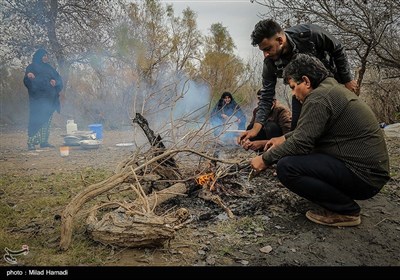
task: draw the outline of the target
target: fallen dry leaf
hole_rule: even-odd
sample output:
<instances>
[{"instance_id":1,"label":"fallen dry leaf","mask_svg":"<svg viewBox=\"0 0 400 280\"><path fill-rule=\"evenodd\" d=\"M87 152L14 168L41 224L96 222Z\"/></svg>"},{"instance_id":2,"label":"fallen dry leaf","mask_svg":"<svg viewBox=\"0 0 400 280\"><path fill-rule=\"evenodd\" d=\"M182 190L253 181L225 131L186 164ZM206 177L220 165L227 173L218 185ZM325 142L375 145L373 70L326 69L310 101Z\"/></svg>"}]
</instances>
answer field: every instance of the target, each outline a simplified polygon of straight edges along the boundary
<instances>
[{"instance_id":1,"label":"fallen dry leaf","mask_svg":"<svg viewBox=\"0 0 400 280\"><path fill-rule=\"evenodd\" d=\"M266 253L267 254L271 252L273 250L271 246L269 245L266 246L259 249L262 253Z\"/></svg>"}]
</instances>

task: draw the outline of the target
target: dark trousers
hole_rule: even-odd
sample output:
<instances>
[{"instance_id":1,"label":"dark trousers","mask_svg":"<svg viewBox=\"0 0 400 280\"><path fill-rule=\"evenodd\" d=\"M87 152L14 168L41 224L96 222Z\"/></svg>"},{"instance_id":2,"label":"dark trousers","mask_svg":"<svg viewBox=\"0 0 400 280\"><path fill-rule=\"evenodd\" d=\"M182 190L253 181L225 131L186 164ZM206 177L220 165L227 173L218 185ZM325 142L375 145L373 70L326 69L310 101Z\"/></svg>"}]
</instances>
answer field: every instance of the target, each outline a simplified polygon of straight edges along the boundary
<instances>
[{"instance_id":1,"label":"dark trousers","mask_svg":"<svg viewBox=\"0 0 400 280\"><path fill-rule=\"evenodd\" d=\"M360 207L353 199L364 200L372 197L378 193L380 189L371 186L362 180L346 167L343 162L335 158L325 154L312 154L308 155L290 156L285 157L278 161L277 166L277 175L282 184L295 193L330 211L342 214L352 214L359 213Z\"/></svg>"},{"instance_id":2,"label":"dark trousers","mask_svg":"<svg viewBox=\"0 0 400 280\"><path fill-rule=\"evenodd\" d=\"M281 127L276 123L271 121L268 121L266 124L255 137L250 139L251 141L262 140L268 140L272 138L281 136L283 135ZM252 122L247 128L247 130L249 130L253 128L254 124Z\"/></svg>"}]
</instances>

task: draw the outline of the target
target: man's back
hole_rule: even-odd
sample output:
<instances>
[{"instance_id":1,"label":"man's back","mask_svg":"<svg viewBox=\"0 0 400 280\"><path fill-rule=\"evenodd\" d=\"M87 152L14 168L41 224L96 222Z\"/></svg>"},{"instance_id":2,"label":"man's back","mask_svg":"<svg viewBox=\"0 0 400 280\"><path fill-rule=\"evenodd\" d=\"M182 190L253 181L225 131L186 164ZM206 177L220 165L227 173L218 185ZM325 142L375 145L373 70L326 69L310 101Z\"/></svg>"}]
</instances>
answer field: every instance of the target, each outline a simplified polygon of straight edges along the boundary
<instances>
[{"instance_id":1,"label":"man's back","mask_svg":"<svg viewBox=\"0 0 400 280\"><path fill-rule=\"evenodd\" d=\"M316 57L324 64L326 68L334 74L336 79L341 83L345 83L352 80L351 73L347 60L347 56L341 43L332 35L329 32L317 25L305 23L303 24L296 25L286 29L285 32L290 47L290 51L282 55L280 59L276 61L266 58L264 62L264 66L263 75L264 79L272 79L273 76L280 78L282 78L282 70L290 61L295 54L300 53L306 53ZM338 74L338 68L340 71Z\"/></svg>"},{"instance_id":2,"label":"man's back","mask_svg":"<svg viewBox=\"0 0 400 280\"><path fill-rule=\"evenodd\" d=\"M308 96L304 102L297 129L292 132L295 139L301 139L302 143L309 141L312 148L312 152L319 153L328 154L344 162L348 168L365 180L372 184L374 184L369 177L373 172L374 176L374 180L387 180L386 175L389 169L389 160L386 145L382 131L374 114L367 104L332 78L327 78L323 83ZM315 143L311 143L313 139L317 139Z\"/></svg>"}]
</instances>

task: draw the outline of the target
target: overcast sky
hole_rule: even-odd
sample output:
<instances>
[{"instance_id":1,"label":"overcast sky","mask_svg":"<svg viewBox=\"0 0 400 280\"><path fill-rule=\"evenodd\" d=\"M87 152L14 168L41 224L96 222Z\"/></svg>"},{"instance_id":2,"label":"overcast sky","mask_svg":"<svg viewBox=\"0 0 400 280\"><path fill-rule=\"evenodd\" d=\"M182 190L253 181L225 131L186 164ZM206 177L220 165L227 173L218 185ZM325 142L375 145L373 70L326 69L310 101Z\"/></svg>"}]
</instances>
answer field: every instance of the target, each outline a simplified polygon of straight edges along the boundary
<instances>
[{"instance_id":1,"label":"overcast sky","mask_svg":"<svg viewBox=\"0 0 400 280\"><path fill-rule=\"evenodd\" d=\"M249 58L254 52L262 58L262 53L255 47L251 45L250 35L253 30L255 25L260 19L260 13L262 13L265 8L260 5L254 3L250 3L250 0L232 0L210 1L206 0L198 1L181 1L177 0L173 1L165 0L161 0L162 3L174 4L173 5L176 17L181 15L181 13L185 8L190 7L193 11L197 13L197 21L199 30L205 35L209 35L211 24L220 22L225 27L226 27L232 37L237 48L236 53L244 59Z\"/></svg>"}]
</instances>

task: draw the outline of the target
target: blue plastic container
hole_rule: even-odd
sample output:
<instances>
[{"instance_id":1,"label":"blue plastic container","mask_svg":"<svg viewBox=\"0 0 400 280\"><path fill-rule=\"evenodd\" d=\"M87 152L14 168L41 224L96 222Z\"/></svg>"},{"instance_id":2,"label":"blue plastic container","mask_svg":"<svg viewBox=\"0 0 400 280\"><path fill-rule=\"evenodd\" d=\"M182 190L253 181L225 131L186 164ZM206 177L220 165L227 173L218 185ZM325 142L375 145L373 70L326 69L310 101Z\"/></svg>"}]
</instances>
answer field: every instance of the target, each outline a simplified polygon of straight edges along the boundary
<instances>
[{"instance_id":1,"label":"blue plastic container","mask_svg":"<svg viewBox=\"0 0 400 280\"><path fill-rule=\"evenodd\" d=\"M92 132L96 133L96 139L98 140L102 140L103 138L103 133L102 124L91 124L87 127L89 127L89 130L94 131Z\"/></svg>"}]
</instances>

